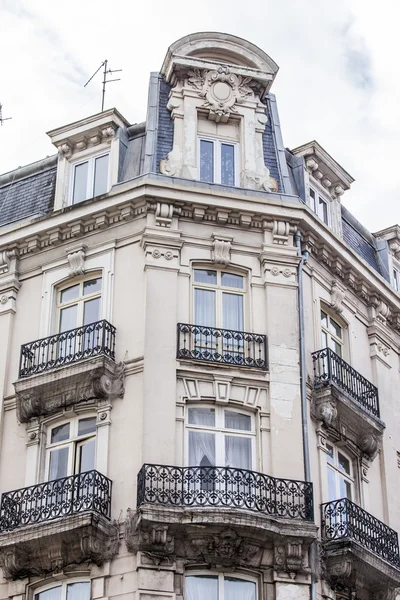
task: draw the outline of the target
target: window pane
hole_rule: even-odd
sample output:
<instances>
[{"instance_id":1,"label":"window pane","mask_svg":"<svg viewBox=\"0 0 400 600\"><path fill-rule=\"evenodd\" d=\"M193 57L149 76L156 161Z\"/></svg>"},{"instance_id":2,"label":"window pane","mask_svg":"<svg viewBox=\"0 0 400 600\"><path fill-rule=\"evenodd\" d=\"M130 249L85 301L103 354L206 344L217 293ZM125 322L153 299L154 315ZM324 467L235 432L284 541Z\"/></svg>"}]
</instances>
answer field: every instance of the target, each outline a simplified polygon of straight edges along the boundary
<instances>
[{"instance_id":1,"label":"window pane","mask_svg":"<svg viewBox=\"0 0 400 600\"><path fill-rule=\"evenodd\" d=\"M239 331L243 331L243 295L223 293L223 328L235 330Z\"/></svg>"},{"instance_id":2,"label":"window pane","mask_svg":"<svg viewBox=\"0 0 400 600\"><path fill-rule=\"evenodd\" d=\"M189 424L206 426L213 427L215 426L215 409L211 408L189 408L188 415L188 420Z\"/></svg>"},{"instance_id":3,"label":"window pane","mask_svg":"<svg viewBox=\"0 0 400 600\"><path fill-rule=\"evenodd\" d=\"M326 202L320 197L319 198L318 215L327 225L328 223L328 207Z\"/></svg>"},{"instance_id":4,"label":"window pane","mask_svg":"<svg viewBox=\"0 0 400 600\"><path fill-rule=\"evenodd\" d=\"M80 419L78 425L78 436L79 436L95 432L96 430L96 417L88 417L90 418Z\"/></svg>"},{"instance_id":5,"label":"window pane","mask_svg":"<svg viewBox=\"0 0 400 600\"><path fill-rule=\"evenodd\" d=\"M331 344L330 345L334 352L339 356L343 355L342 354L342 345L333 340L331 340Z\"/></svg>"},{"instance_id":6,"label":"window pane","mask_svg":"<svg viewBox=\"0 0 400 600\"><path fill-rule=\"evenodd\" d=\"M61 291L60 298L60 302L63 303L68 302L76 298L78 298L79 294L79 284L67 288Z\"/></svg>"},{"instance_id":7,"label":"window pane","mask_svg":"<svg viewBox=\"0 0 400 600\"><path fill-rule=\"evenodd\" d=\"M51 434L51 443L55 443L67 440L70 436L70 423L66 423L64 424L56 427L52 429Z\"/></svg>"},{"instance_id":8,"label":"window pane","mask_svg":"<svg viewBox=\"0 0 400 600\"><path fill-rule=\"evenodd\" d=\"M350 468L350 464L349 460L340 453L338 453L338 458L339 468L346 473L349 474L351 473Z\"/></svg>"},{"instance_id":9,"label":"window pane","mask_svg":"<svg viewBox=\"0 0 400 600\"><path fill-rule=\"evenodd\" d=\"M244 286L243 283L244 278L241 276L229 273L222 273L222 284L223 286L232 287L238 289L243 289Z\"/></svg>"},{"instance_id":10,"label":"window pane","mask_svg":"<svg viewBox=\"0 0 400 600\"><path fill-rule=\"evenodd\" d=\"M194 272L194 281L197 283L202 283L216 285L217 283L217 272L212 270L195 269Z\"/></svg>"},{"instance_id":11,"label":"window pane","mask_svg":"<svg viewBox=\"0 0 400 600\"><path fill-rule=\"evenodd\" d=\"M225 411L225 427L229 429L234 429L246 431L251 431L251 416L236 412L232 411Z\"/></svg>"},{"instance_id":12,"label":"window pane","mask_svg":"<svg viewBox=\"0 0 400 600\"><path fill-rule=\"evenodd\" d=\"M97 278L99 279L88 280L90 281L85 281L83 285L83 295L87 295L101 290L102 278Z\"/></svg>"},{"instance_id":13,"label":"window pane","mask_svg":"<svg viewBox=\"0 0 400 600\"><path fill-rule=\"evenodd\" d=\"M322 347L325 348L329 346L328 341L328 336L326 332L324 331L321 332L322 343Z\"/></svg>"},{"instance_id":14,"label":"window pane","mask_svg":"<svg viewBox=\"0 0 400 600\"><path fill-rule=\"evenodd\" d=\"M39 593L35 595L35 599L38 600L60 600L61 598L61 586L57 586Z\"/></svg>"},{"instance_id":15,"label":"window pane","mask_svg":"<svg viewBox=\"0 0 400 600\"><path fill-rule=\"evenodd\" d=\"M336 484L335 473L332 469L328 467L328 501L331 501L337 499Z\"/></svg>"},{"instance_id":16,"label":"window pane","mask_svg":"<svg viewBox=\"0 0 400 600\"><path fill-rule=\"evenodd\" d=\"M49 473L48 479L51 480L62 478L68 476L68 460L69 446L56 449L57 450L52 450L50 454Z\"/></svg>"},{"instance_id":17,"label":"window pane","mask_svg":"<svg viewBox=\"0 0 400 600\"><path fill-rule=\"evenodd\" d=\"M79 455L78 459L80 463L76 466L79 468L79 473L81 473L93 470L95 467L95 438L82 444L78 447Z\"/></svg>"},{"instance_id":18,"label":"window pane","mask_svg":"<svg viewBox=\"0 0 400 600\"><path fill-rule=\"evenodd\" d=\"M224 584L224 600L256 600L256 587L255 583L234 578L230 577L225 577Z\"/></svg>"},{"instance_id":19,"label":"window pane","mask_svg":"<svg viewBox=\"0 0 400 600\"><path fill-rule=\"evenodd\" d=\"M88 166L88 162L86 162L76 166L74 170L74 176L73 199L73 203L77 203L87 199L87 188Z\"/></svg>"},{"instance_id":20,"label":"window pane","mask_svg":"<svg viewBox=\"0 0 400 600\"><path fill-rule=\"evenodd\" d=\"M234 154L234 146L226 144L221 144L221 183L225 185L235 185L235 179L234 175L235 171Z\"/></svg>"},{"instance_id":21,"label":"window pane","mask_svg":"<svg viewBox=\"0 0 400 600\"><path fill-rule=\"evenodd\" d=\"M187 576L185 579L185 600L218 600L218 581L217 577L209 576ZM253 598L248 599L253 600Z\"/></svg>"},{"instance_id":22,"label":"window pane","mask_svg":"<svg viewBox=\"0 0 400 600\"><path fill-rule=\"evenodd\" d=\"M194 316L196 325L201 325L211 327L215 327L216 312L215 305L215 292L207 290L199 289L195 289L195 312Z\"/></svg>"},{"instance_id":23,"label":"window pane","mask_svg":"<svg viewBox=\"0 0 400 600\"><path fill-rule=\"evenodd\" d=\"M342 329L338 323L333 319L331 317L330 322L330 329L335 336L339 338L342 338Z\"/></svg>"},{"instance_id":24,"label":"window pane","mask_svg":"<svg viewBox=\"0 0 400 600\"><path fill-rule=\"evenodd\" d=\"M225 466L250 470L252 467L251 439L247 437L232 436L226 435L225 438Z\"/></svg>"},{"instance_id":25,"label":"window pane","mask_svg":"<svg viewBox=\"0 0 400 600\"><path fill-rule=\"evenodd\" d=\"M332 463L333 465L334 460L334 456L333 447L327 444L326 446L328 454L327 453L328 458L328 462Z\"/></svg>"},{"instance_id":26,"label":"window pane","mask_svg":"<svg viewBox=\"0 0 400 600\"><path fill-rule=\"evenodd\" d=\"M341 478L340 481L340 497L346 498L350 500L351 500L352 496L351 491L351 486L350 482L345 480Z\"/></svg>"},{"instance_id":27,"label":"window pane","mask_svg":"<svg viewBox=\"0 0 400 600\"><path fill-rule=\"evenodd\" d=\"M67 586L67 600L90 600L90 582L78 582L76 583L72 583Z\"/></svg>"},{"instance_id":28,"label":"window pane","mask_svg":"<svg viewBox=\"0 0 400 600\"><path fill-rule=\"evenodd\" d=\"M328 326L328 319L327 314L323 311L321 311L321 323L323 327L327 328Z\"/></svg>"},{"instance_id":29,"label":"window pane","mask_svg":"<svg viewBox=\"0 0 400 600\"><path fill-rule=\"evenodd\" d=\"M189 466L216 466L215 441L215 434L211 433L196 431L189 431Z\"/></svg>"},{"instance_id":30,"label":"window pane","mask_svg":"<svg viewBox=\"0 0 400 600\"><path fill-rule=\"evenodd\" d=\"M200 181L207 182L214 182L214 144L212 141L202 140L200 142Z\"/></svg>"},{"instance_id":31,"label":"window pane","mask_svg":"<svg viewBox=\"0 0 400 600\"><path fill-rule=\"evenodd\" d=\"M94 181L93 196L95 197L99 195L107 192L108 182L108 168L109 156L105 155L95 159L94 174Z\"/></svg>"},{"instance_id":32,"label":"window pane","mask_svg":"<svg viewBox=\"0 0 400 600\"><path fill-rule=\"evenodd\" d=\"M88 324L93 323L99 320L100 298L95 298L84 303L84 311L83 326Z\"/></svg>"},{"instance_id":33,"label":"window pane","mask_svg":"<svg viewBox=\"0 0 400 600\"><path fill-rule=\"evenodd\" d=\"M64 332L76 328L77 324L77 306L76 304L66 308L62 309L60 312L60 322L59 331Z\"/></svg>"}]
</instances>

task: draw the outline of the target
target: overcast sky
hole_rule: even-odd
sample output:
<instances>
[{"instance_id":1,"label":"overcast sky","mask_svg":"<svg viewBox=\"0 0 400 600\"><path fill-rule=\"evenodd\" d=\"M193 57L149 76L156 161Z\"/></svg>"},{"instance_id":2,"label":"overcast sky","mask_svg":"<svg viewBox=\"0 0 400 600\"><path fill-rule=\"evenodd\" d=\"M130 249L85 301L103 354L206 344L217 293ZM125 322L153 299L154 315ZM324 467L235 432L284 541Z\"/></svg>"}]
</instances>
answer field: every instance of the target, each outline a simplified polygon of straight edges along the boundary
<instances>
[{"instance_id":1,"label":"overcast sky","mask_svg":"<svg viewBox=\"0 0 400 600\"><path fill-rule=\"evenodd\" d=\"M160 69L167 47L177 39L191 32L212 30L231 33L250 40L272 57L280 68L272 90L276 94L285 145L291 149L315 138L357 181L345 195L342 201L367 228L375 231L399 222L400 183L398 163L400 152L400 81L399 72L400 38L398 31L400 19L400 0L204 0L198 3L191 0L68 0L64 2L52 0L0 0L0 101L3 105L3 117L13 117L0 128L0 174L55 153L45 132L101 110L101 79L99 75L84 89L84 84L106 57L111 69L123 69L120 82L108 84L105 108L116 107L132 123L145 120L149 72Z\"/></svg>"}]
</instances>

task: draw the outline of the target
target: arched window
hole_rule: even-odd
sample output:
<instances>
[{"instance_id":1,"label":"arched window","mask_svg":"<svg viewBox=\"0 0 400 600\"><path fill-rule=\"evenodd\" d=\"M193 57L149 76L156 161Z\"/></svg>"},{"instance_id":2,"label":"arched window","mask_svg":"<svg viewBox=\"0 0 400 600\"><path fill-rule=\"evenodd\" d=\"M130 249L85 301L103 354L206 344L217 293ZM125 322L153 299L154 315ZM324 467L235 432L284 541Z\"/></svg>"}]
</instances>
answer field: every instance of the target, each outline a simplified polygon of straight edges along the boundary
<instances>
[{"instance_id":1,"label":"arched window","mask_svg":"<svg viewBox=\"0 0 400 600\"><path fill-rule=\"evenodd\" d=\"M57 329L60 333L98 321L100 318L102 279L100 275L91 275L76 281L73 283L69 282L64 284L57 289Z\"/></svg>"},{"instance_id":2,"label":"arched window","mask_svg":"<svg viewBox=\"0 0 400 600\"><path fill-rule=\"evenodd\" d=\"M37 591L34 595L34 600L90 600L90 581L74 581L70 582L64 582L60 584Z\"/></svg>"},{"instance_id":3,"label":"arched window","mask_svg":"<svg viewBox=\"0 0 400 600\"><path fill-rule=\"evenodd\" d=\"M187 575L185 578L185 600L201 600L206 597L209 600L256 600L256 582L245 579L235 574L234 576L228 574L221 573L217 574L199 574Z\"/></svg>"},{"instance_id":4,"label":"arched window","mask_svg":"<svg viewBox=\"0 0 400 600\"><path fill-rule=\"evenodd\" d=\"M337 447L334 444L326 443L327 455L328 483L328 500L331 501L343 498L347 498L349 500L353 500L354 494L354 478L352 462L350 458L342 449Z\"/></svg>"},{"instance_id":5,"label":"arched window","mask_svg":"<svg viewBox=\"0 0 400 600\"><path fill-rule=\"evenodd\" d=\"M255 428L253 415L236 409L217 406L189 406L187 410L187 466L213 467L211 466L230 467L241 469L253 470L254 466Z\"/></svg>"},{"instance_id":6,"label":"arched window","mask_svg":"<svg viewBox=\"0 0 400 600\"><path fill-rule=\"evenodd\" d=\"M245 286L246 280L244 276L232 272L212 269L194 268L194 321L196 325L201 325L209 327L217 327L232 330L243 331L245 318Z\"/></svg>"},{"instance_id":7,"label":"arched window","mask_svg":"<svg viewBox=\"0 0 400 600\"><path fill-rule=\"evenodd\" d=\"M46 457L46 467L45 480L50 481L93 470L95 469L96 444L96 416L80 416L73 419L60 423L49 425L47 432Z\"/></svg>"}]
</instances>

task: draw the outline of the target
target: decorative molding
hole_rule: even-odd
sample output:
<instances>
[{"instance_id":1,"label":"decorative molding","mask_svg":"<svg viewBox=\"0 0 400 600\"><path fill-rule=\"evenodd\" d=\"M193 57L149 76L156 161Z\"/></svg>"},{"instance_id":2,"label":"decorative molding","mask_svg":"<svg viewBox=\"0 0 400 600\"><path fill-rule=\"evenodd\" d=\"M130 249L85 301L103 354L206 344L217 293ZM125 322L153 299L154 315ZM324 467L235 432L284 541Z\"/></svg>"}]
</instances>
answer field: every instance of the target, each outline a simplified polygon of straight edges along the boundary
<instances>
[{"instance_id":1,"label":"decorative molding","mask_svg":"<svg viewBox=\"0 0 400 600\"><path fill-rule=\"evenodd\" d=\"M92 400L112 400L123 397L124 393L125 371L124 363L116 364L106 357L99 357L95 359L83 361L79 363L66 365L53 371L46 372L19 380L14 383L16 395L17 416L20 422L27 422L34 417L54 414L65 408L84 402Z\"/></svg>"},{"instance_id":2,"label":"decorative molding","mask_svg":"<svg viewBox=\"0 0 400 600\"><path fill-rule=\"evenodd\" d=\"M81 246L71 249L67 250L67 257L69 264L69 274L71 277L79 275L83 275L85 272L85 254L87 246L82 244Z\"/></svg>"},{"instance_id":3,"label":"decorative molding","mask_svg":"<svg viewBox=\"0 0 400 600\"><path fill-rule=\"evenodd\" d=\"M220 65L217 69L209 71L197 69L188 72L188 77L187 82L189 86L196 90L199 96L205 99L201 108L206 108L209 112L209 118L218 122L227 122L231 114L237 113L236 104L243 104L249 96L253 97L253 91L251 87L252 78L234 74L229 67Z\"/></svg>"},{"instance_id":4,"label":"decorative molding","mask_svg":"<svg viewBox=\"0 0 400 600\"><path fill-rule=\"evenodd\" d=\"M282 543L274 545L274 567L277 572L288 572L291 578L294 580L299 572L310 572L307 557L307 552L303 546L303 540L294 538L292 539L286 539L283 545Z\"/></svg>"},{"instance_id":5,"label":"decorative molding","mask_svg":"<svg viewBox=\"0 0 400 600\"><path fill-rule=\"evenodd\" d=\"M214 239L212 253L212 259L214 263L219 264L225 265L229 265L231 261L231 257L232 239L225 238L221 238L214 235Z\"/></svg>"},{"instance_id":6,"label":"decorative molding","mask_svg":"<svg viewBox=\"0 0 400 600\"><path fill-rule=\"evenodd\" d=\"M342 304L345 297L346 290L339 284L337 280L333 280L331 290L331 302L330 306L336 313L340 314L343 312L343 308Z\"/></svg>"}]
</instances>

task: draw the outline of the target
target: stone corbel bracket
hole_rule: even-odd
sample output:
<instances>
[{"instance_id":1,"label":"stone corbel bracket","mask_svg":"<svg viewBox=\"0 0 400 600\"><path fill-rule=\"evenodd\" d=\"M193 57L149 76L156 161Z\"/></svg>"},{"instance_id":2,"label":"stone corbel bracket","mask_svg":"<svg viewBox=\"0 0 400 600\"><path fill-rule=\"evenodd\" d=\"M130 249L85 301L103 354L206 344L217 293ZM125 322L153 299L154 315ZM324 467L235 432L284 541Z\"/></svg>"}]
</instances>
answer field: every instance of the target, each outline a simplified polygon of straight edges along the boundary
<instances>
[{"instance_id":1,"label":"stone corbel bracket","mask_svg":"<svg viewBox=\"0 0 400 600\"><path fill-rule=\"evenodd\" d=\"M295 579L299 573L305 574L309 574L311 570L308 563L308 548L304 545L302 540L293 538L287 540L283 543L277 544L274 547L274 567L275 571L288 573L291 579Z\"/></svg>"},{"instance_id":2,"label":"stone corbel bracket","mask_svg":"<svg viewBox=\"0 0 400 600\"><path fill-rule=\"evenodd\" d=\"M50 372L46 372L27 378L21 379L14 383L16 394L17 415L20 422L26 422L35 417L51 415L56 413L60 410L80 403L99 400L106 400L111 401L124 396L125 369L124 363L116 364L106 357L95 357L97 358L65 366Z\"/></svg>"},{"instance_id":3,"label":"stone corbel bracket","mask_svg":"<svg viewBox=\"0 0 400 600\"><path fill-rule=\"evenodd\" d=\"M341 286L336 280L333 280L331 290L331 307L337 314L341 314L343 311L343 301L345 297L345 288Z\"/></svg>"},{"instance_id":4,"label":"stone corbel bracket","mask_svg":"<svg viewBox=\"0 0 400 600\"><path fill-rule=\"evenodd\" d=\"M229 265L231 261L231 254L232 244L233 238L228 237L224 237L214 234L213 235L212 261L216 264Z\"/></svg>"},{"instance_id":5,"label":"stone corbel bracket","mask_svg":"<svg viewBox=\"0 0 400 600\"><path fill-rule=\"evenodd\" d=\"M67 250L67 257L70 269L69 270L69 275L72 277L85 274L85 261L87 245L82 244L78 246Z\"/></svg>"}]
</instances>

